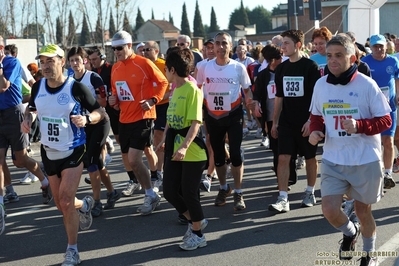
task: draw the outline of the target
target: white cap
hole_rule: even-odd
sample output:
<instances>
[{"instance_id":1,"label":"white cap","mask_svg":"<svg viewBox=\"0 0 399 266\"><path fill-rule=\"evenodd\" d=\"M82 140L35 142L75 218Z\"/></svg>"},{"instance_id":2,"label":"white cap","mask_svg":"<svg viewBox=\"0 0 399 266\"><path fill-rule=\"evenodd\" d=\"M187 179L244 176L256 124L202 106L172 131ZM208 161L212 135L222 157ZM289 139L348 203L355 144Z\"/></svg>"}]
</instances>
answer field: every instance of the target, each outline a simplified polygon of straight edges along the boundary
<instances>
[{"instance_id":1,"label":"white cap","mask_svg":"<svg viewBox=\"0 0 399 266\"><path fill-rule=\"evenodd\" d=\"M132 39L131 35L127 32L122 30L114 34L113 38L112 39L112 45L113 47L121 45L126 45L124 44L132 43Z\"/></svg>"}]
</instances>

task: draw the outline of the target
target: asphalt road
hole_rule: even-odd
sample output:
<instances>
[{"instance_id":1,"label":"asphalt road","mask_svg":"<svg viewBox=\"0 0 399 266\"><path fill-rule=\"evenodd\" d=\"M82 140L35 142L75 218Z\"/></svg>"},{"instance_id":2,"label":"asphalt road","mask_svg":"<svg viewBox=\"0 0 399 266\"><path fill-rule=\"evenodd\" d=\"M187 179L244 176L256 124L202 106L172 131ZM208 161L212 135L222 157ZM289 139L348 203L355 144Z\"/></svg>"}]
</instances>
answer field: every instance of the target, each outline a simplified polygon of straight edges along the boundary
<instances>
[{"instance_id":1,"label":"asphalt road","mask_svg":"<svg viewBox=\"0 0 399 266\"><path fill-rule=\"evenodd\" d=\"M218 181L213 182L211 193L200 192L205 215L210 222L204 232L208 243L206 247L192 251L181 251L178 246L187 227L177 223L177 213L170 204L163 199L160 206L152 215L143 217L136 213L136 209L143 201L144 191L129 197L124 197L119 200L114 209L105 211L101 217L95 219L90 230L79 233L78 247L83 266L98 265L164 265L286 265L290 266L325 265L360 265L357 257L350 261L339 261L336 256L342 235L327 222L322 215L320 204L319 178L316 187L317 205L310 208L300 208L301 198L306 187L305 170L298 170L299 180L289 193L291 211L284 214L276 214L268 210L268 205L275 202L278 194L276 178L271 168L272 153L259 146L259 140L255 139L253 130L243 143L245 153L244 198L247 206L246 210L238 212L233 211L232 196L228 197L228 203L222 207L215 207L213 203L218 189ZM18 180L25 175L26 170L10 167L15 190L21 198L19 202L7 204L6 231L0 237L0 265L34 266L39 265L61 265L67 242L61 215L52 201L48 206L41 204L40 184L20 185ZM392 266L399 252L398 207L399 185L386 193L384 198L372 208L377 225L377 250L383 252L379 258L381 266ZM115 187L121 190L125 187L128 178L123 169L118 145L108 168ZM83 182L84 172L77 195L81 199L87 194L91 194L91 187ZM38 145L33 144L34 158L40 160ZM360 237L357 244L357 251L362 249L362 241ZM105 200L107 192L103 191L102 195ZM398 174L393 177L399 179ZM9 158L7 163L12 164Z\"/></svg>"}]
</instances>

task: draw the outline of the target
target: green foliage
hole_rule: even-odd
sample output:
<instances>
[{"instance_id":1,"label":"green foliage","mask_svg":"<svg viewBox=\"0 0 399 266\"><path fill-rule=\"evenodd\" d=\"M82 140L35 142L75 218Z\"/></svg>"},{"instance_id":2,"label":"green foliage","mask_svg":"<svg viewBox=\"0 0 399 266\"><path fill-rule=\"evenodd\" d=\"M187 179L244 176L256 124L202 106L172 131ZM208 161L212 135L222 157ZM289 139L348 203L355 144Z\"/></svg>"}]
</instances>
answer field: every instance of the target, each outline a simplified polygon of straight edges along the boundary
<instances>
[{"instance_id":1,"label":"green foliage","mask_svg":"<svg viewBox=\"0 0 399 266\"><path fill-rule=\"evenodd\" d=\"M173 26L174 25L173 16L172 18L170 11L169 13L169 24L170 22Z\"/></svg>"},{"instance_id":2,"label":"green foliage","mask_svg":"<svg viewBox=\"0 0 399 266\"><path fill-rule=\"evenodd\" d=\"M81 34L79 40L79 46L85 46L85 45L90 43L90 32L87 21L86 16L87 15L83 14L83 20Z\"/></svg>"},{"instance_id":3,"label":"green foliage","mask_svg":"<svg viewBox=\"0 0 399 266\"><path fill-rule=\"evenodd\" d=\"M127 32L131 34L132 36L133 34L133 30L132 26L131 26L126 12L124 12L124 16L122 29Z\"/></svg>"},{"instance_id":4,"label":"green foliage","mask_svg":"<svg viewBox=\"0 0 399 266\"><path fill-rule=\"evenodd\" d=\"M251 25L256 24L256 32L257 34L268 31L272 29L271 12L267 10L262 6L259 5L252 10L251 9L248 13L249 20Z\"/></svg>"},{"instance_id":5,"label":"green foliage","mask_svg":"<svg viewBox=\"0 0 399 266\"><path fill-rule=\"evenodd\" d=\"M231 13L230 17L229 28L230 30L234 30L235 29L234 25L241 25L246 26L250 24L247 12L248 9L244 8L243 1L241 0L241 3L240 8L236 9Z\"/></svg>"},{"instance_id":6,"label":"green foliage","mask_svg":"<svg viewBox=\"0 0 399 266\"><path fill-rule=\"evenodd\" d=\"M272 15L274 16L279 15L285 15L287 14L287 10L281 10L278 4L277 6L273 7L272 11Z\"/></svg>"},{"instance_id":7,"label":"green foliage","mask_svg":"<svg viewBox=\"0 0 399 266\"><path fill-rule=\"evenodd\" d=\"M152 14L151 19L154 20L155 18L154 14L154 10L152 8Z\"/></svg>"},{"instance_id":8,"label":"green foliage","mask_svg":"<svg viewBox=\"0 0 399 266\"><path fill-rule=\"evenodd\" d=\"M194 17L193 32L193 36L198 37L202 37L206 38L206 35L204 27L202 23L202 20L198 4L198 0L196 2L195 14Z\"/></svg>"},{"instance_id":9,"label":"green foliage","mask_svg":"<svg viewBox=\"0 0 399 266\"><path fill-rule=\"evenodd\" d=\"M182 9L181 29L181 34L190 36L191 38L191 34L190 27L187 15L186 6L184 2Z\"/></svg>"},{"instance_id":10,"label":"green foliage","mask_svg":"<svg viewBox=\"0 0 399 266\"><path fill-rule=\"evenodd\" d=\"M103 41L103 30L101 24L100 17L97 18L97 19L95 31L95 37L94 35L95 41L95 43L102 43Z\"/></svg>"},{"instance_id":11,"label":"green foliage","mask_svg":"<svg viewBox=\"0 0 399 266\"><path fill-rule=\"evenodd\" d=\"M37 34L37 28L36 23L29 23L28 25L23 28L23 37L26 38L36 38ZM38 25L39 35L44 34L45 32L43 25L39 24Z\"/></svg>"},{"instance_id":12,"label":"green foliage","mask_svg":"<svg viewBox=\"0 0 399 266\"><path fill-rule=\"evenodd\" d=\"M215 12L213 6L211 9L211 17L210 26L207 32L212 32L219 31L220 29L220 28L217 23L217 20Z\"/></svg>"},{"instance_id":13,"label":"green foliage","mask_svg":"<svg viewBox=\"0 0 399 266\"><path fill-rule=\"evenodd\" d=\"M62 25L60 17L57 17L56 20L56 40L57 44L59 44L63 43L63 25Z\"/></svg>"},{"instance_id":14,"label":"green foliage","mask_svg":"<svg viewBox=\"0 0 399 266\"><path fill-rule=\"evenodd\" d=\"M68 45L72 45L74 43L76 35L76 28L73 15L72 16L72 12L70 9L69 17L68 32L67 39L67 43Z\"/></svg>"},{"instance_id":15,"label":"green foliage","mask_svg":"<svg viewBox=\"0 0 399 266\"><path fill-rule=\"evenodd\" d=\"M109 28L109 38L112 38L115 33L116 33L116 29L114 20L112 12L112 9L110 12Z\"/></svg>"},{"instance_id":16,"label":"green foliage","mask_svg":"<svg viewBox=\"0 0 399 266\"><path fill-rule=\"evenodd\" d=\"M145 22L143 16L142 18L141 10L138 8L136 19L135 30L137 31Z\"/></svg>"}]
</instances>

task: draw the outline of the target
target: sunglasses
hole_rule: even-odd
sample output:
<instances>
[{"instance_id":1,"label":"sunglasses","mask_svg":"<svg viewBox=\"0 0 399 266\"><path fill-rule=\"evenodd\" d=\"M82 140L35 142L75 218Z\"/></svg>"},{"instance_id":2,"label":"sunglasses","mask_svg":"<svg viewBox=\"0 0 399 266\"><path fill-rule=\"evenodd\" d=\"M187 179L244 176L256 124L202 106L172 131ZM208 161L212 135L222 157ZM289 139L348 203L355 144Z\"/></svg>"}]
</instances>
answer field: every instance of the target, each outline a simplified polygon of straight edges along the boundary
<instances>
[{"instance_id":1,"label":"sunglasses","mask_svg":"<svg viewBox=\"0 0 399 266\"><path fill-rule=\"evenodd\" d=\"M145 48L141 51L146 52L148 52L153 50L153 48Z\"/></svg>"},{"instance_id":2,"label":"sunglasses","mask_svg":"<svg viewBox=\"0 0 399 266\"><path fill-rule=\"evenodd\" d=\"M178 46L184 46L186 44L184 43L177 43Z\"/></svg>"},{"instance_id":3,"label":"sunglasses","mask_svg":"<svg viewBox=\"0 0 399 266\"><path fill-rule=\"evenodd\" d=\"M124 46L119 46L115 47L112 47L113 51L118 50L116 51L120 51L124 49Z\"/></svg>"},{"instance_id":4,"label":"sunglasses","mask_svg":"<svg viewBox=\"0 0 399 266\"><path fill-rule=\"evenodd\" d=\"M313 50L310 52L314 53L317 53L317 50Z\"/></svg>"}]
</instances>

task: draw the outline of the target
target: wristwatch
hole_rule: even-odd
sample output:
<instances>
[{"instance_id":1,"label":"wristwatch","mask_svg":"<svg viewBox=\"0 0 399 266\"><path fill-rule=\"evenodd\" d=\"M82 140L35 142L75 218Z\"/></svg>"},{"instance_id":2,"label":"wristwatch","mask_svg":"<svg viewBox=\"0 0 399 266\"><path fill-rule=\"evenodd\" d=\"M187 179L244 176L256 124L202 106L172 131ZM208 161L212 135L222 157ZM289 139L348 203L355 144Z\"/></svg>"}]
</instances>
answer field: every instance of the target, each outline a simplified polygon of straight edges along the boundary
<instances>
[{"instance_id":1,"label":"wristwatch","mask_svg":"<svg viewBox=\"0 0 399 266\"><path fill-rule=\"evenodd\" d=\"M86 118L87 124L91 124L92 123L92 119L91 119L90 115L87 114L86 116L85 114Z\"/></svg>"},{"instance_id":2,"label":"wristwatch","mask_svg":"<svg viewBox=\"0 0 399 266\"><path fill-rule=\"evenodd\" d=\"M150 99L152 100L154 104L157 104L158 102L158 100L154 97Z\"/></svg>"},{"instance_id":3,"label":"wristwatch","mask_svg":"<svg viewBox=\"0 0 399 266\"><path fill-rule=\"evenodd\" d=\"M3 69L3 65L4 64L0 63L0 69Z\"/></svg>"}]
</instances>

